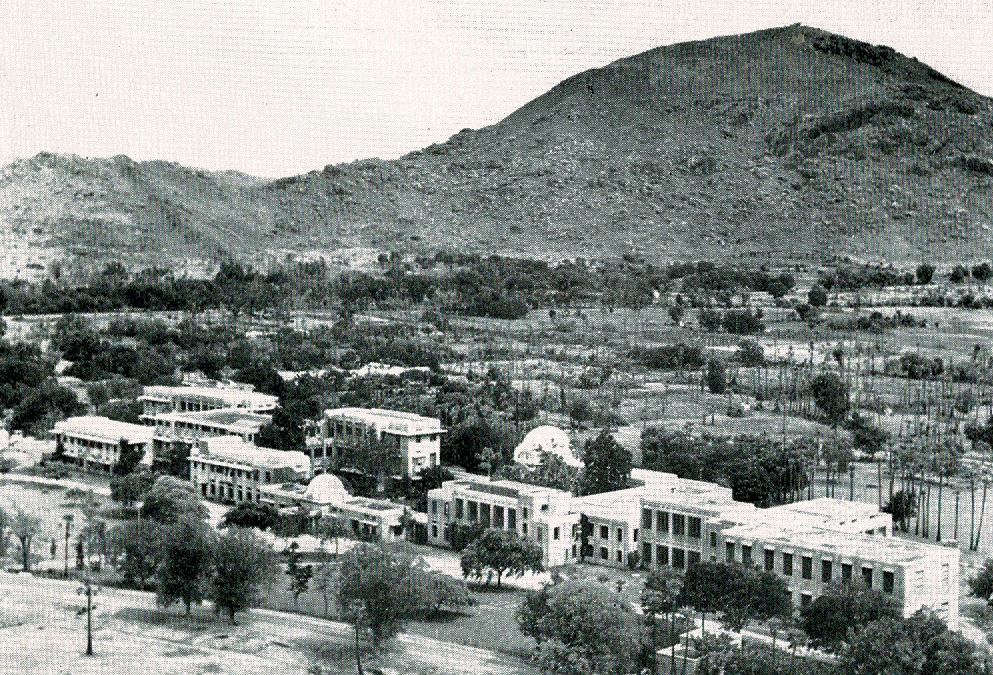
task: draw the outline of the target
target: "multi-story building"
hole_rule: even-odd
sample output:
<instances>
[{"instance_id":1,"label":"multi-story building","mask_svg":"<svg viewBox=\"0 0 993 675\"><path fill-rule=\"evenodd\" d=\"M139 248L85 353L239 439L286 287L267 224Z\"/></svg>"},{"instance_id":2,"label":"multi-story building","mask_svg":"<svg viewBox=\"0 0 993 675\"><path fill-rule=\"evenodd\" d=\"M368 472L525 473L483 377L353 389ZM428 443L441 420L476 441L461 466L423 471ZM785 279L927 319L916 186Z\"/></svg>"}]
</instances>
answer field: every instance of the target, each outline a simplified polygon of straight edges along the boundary
<instances>
[{"instance_id":1,"label":"multi-story building","mask_svg":"<svg viewBox=\"0 0 993 675\"><path fill-rule=\"evenodd\" d=\"M158 457L164 452L181 447L187 451L191 450L200 439L222 436L235 436L248 443L254 443L262 426L271 423L271 415L253 413L238 409L216 409L207 411L182 413L170 412L159 413L144 418L147 424L154 426L153 445L153 454Z\"/></svg>"},{"instance_id":2,"label":"multi-story building","mask_svg":"<svg viewBox=\"0 0 993 675\"><path fill-rule=\"evenodd\" d=\"M853 534L875 534L886 536L892 533L892 514L882 513L875 504L824 498L801 501L760 510L763 522L773 524L780 523L785 527L811 526L837 532Z\"/></svg>"},{"instance_id":3,"label":"multi-story building","mask_svg":"<svg viewBox=\"0 0 993 675\"><path fill-rule=\"evenodd\" d=\"M143 419L147 422L162 413L173 413L200 412L219 409L230 409L259 414L271 412L277 407L278 400L276 396L255 392L253 385L219 382L211 385L179 386L154 385L145 387L139 400L143 403Z\"/></svg>"},{"instance_id":4,"label":"multi-story building","mask_svg":"<svg viewBox=\"0 0 993 675\"><path fill-rule=\"evenodd\" d=\"M119 461L122 452L128 448L135 448L144 452L143 463L151 463L152 430L145 426L122 422L99 416L82 416L69 418L55 424L52 434L56 440L56 448L62 446L66 457L86 470L111 473L115 464Z\"/></svg>"},{"instance_id":5,"label":"multi-story building","mask_svg":"<svg viewBox=\"0 0 993 675\"><path fill-rule=\"evenodd\" d=\"M803 606L820 596L831 583L854 581L892 596L905 618L924 608L932 609L953 631L958 627L959 567L960 553L956 545L942 546L875 534L853 533L821 528L760 523L739 525L720 532L718 538L725 561L759 566L786 579L793 606Z\"/></svg>"},{"instance_id":6,"label":"multi-story building","mask_svg":"<svg viewBox=\"0 0 993 675\"><path fill-rule=\"evenodd\" d=\"M349 465L350 454L359 450L363 444L375 443L386 449L393 457L393 465L385 469L390 475L403 476L415 476L420 470L440 465L440 438L443 431L439 420L414 414L380 409L340 408L325 411L319 425L313 425L306 441L315 469Z\"/></svg>"},{"instance_id":7,"label":"multi-story building","mask_svg":"<svg viewBox=\"0 0 993 675\"><path fill-rule=\"evenodd\" d=\"M644 488L639 487L578 498L573 499L572 509L580 513L588 522L586 536L580 535L579 540L573 544L572 558L580 557L599 564L622 568L635 563L639 556L632 557L639 548L639 516ZM585 540L585 551L578 550Z\"/></svg>"},{"instance_id":8,"label":"multi-story building","mask_svg":"<svg viewBox=\"0 0 993 675\"><path fill-rule=\"evenodd\" d=\"M506 480L489 481L483 476L447 481L439 488L428 492L428 543L448 548L452 541L452 528L456 526L466 527L477 524L487 528L492 527L517 531L519 535L537 542L542 550L544 566L551 567L567 564L575 560L577 551L572 546L578 542L580 514L572 508L572 495L568 492Z\"/></svg>"},{"instance_id":9,"label":"multi-story building","mask_svg":"<svg viewBox=\"0 0 993 675\"><path fill-rule=\"evenodd\" d=\"M260 488L265 485L289 483L305 478L310 471L309 458L302 452L289 452L257 447L236 436L221 436L199 440L190 455L190 481L204 498L224 503L239 503L245 501L261 502Z\"/></svg>"}]
</instances>

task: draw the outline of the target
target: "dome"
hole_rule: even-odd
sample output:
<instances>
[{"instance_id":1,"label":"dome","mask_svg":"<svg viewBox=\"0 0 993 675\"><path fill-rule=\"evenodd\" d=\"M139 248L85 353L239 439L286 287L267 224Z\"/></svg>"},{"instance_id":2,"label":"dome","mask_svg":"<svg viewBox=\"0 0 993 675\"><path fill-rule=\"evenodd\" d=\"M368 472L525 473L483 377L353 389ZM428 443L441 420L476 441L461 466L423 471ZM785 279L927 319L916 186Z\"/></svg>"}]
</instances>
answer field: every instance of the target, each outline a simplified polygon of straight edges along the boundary
<instances>
[{"instance_id":1,"label":"dome","mask_svg":"<svg viewBox=\"0 0 993 675\"><path fill-rule=\"evenodd\" d=\"M323 505L332 504L339 504L349 499L350 495L339 478L329 473L316 475L308 485L305 494L305 499L315 504Z\"/></svg>"},{"instance_id":2,"label":"dome","mask_svg":"<svg viewBox=\"0 0 993 675\"><path fill-rule=\"evenodd\" d=\"M563 459L566 464L577 468L582 466L582 462L573 454L569 437L565 432L555 426L541 426L530 431L516 448L514 452L514 461L532 467L539 465L540 459L540 454L542 450L558 456Z\"/></svg>"}]
</instances>

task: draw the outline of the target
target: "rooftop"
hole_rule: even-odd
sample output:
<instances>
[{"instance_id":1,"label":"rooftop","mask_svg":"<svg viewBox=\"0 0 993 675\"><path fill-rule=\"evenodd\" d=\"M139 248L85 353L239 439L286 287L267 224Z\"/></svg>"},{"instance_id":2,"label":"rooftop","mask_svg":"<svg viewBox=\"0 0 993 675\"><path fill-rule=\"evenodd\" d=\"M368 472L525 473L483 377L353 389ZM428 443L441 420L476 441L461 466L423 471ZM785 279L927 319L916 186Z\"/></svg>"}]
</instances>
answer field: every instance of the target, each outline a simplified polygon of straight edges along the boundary
<instances>
[{"instance_id":1,"label":"rooftop","mask_svg":"<svg viewBox=\"0 0 993 675\"><path fill-rule=\"evenodd\" d=\"M244 442L241 438L233 436L204 439L200 441L197 448L191 453L191 457L212 458L251 465L256 468L268 469L289 468L298 473L306 473L309 469L310 461L306 454L296 451L281 451L273 449L257 447L253 444Z\"/></svg>"},{"instance_id":2,"label":"rooftop","mask_svg":"<svg viewBox=\"0 0 993 675\"><path fill-rule=\"evenodd\" d=\"M956 547L913 541L897 537L875 535L844 533L817 527L804 527L790 528L781 524L758 523L735 526L724 531L726 537L749 540L786 547L804 548L851 558L895 564L938 558L959 558L959 552Z\"/></svg>"},{"instance_id":3,"label":"rooftop","mask_svg":"<svg viewBox=\"0 0 993 675\"><path fill-rule=\"evenodd\" d=\"M440 420L411 413L381 409L369 409L352 407L325 410L326 419L336 419L352 421L375 427L380 432L384 431L402 435L429 433L443 433Z\"/></svg>"},{"instance_id":4,"label":"rooftop","mask_svg":"<svg viewBox=\"0 0 993 675\"><path fill-rule=\"evenodd\" d=\"M573 509L590 517L608 520L624 520L630 523L638 523L640 518L641 500L645 493L645 486L640 486L634 488L576 498L573 503Z\"/></svg>"},{"instance_id":5,"label":"rooftop","mask_svg":"<svg viewBox=\"0 0 993 675\"><path fill-rule=\"evenodd\" d=\"M828 498L825 497L806 501L801 501L769 508L762 511L771 518L781 518L787 521L798 516L814 520L825 521L841 524L865 519L882 514L879 508L874 504Z\"/></svg>"},{"instance_id":6,"label":"rooftop","mask_svg":"<svg viewBox=\"0 0 993 675\"><path fill-rule=\"evenodd\" d=\"M231 409L223 408L208 411L196 412L181 412L161 413L154 415L151 419L160 419L169 421L221 426L227 427L233 430L247 432L254 432L265 425L271 423L272 415L255 413L242 409Z\"/></svg>"},{"instance_id":7,"label":"rooftop","mask_svg":"<svg viewBox=\"0 0 993 675\"><path fill-rule=\"evenodd\" d=\"M508 497L516 499L522 496L541 497L564 496L572 496L568 492L546 487L537 486L510 480L500 480L488 481L485 477L457 479L453 483L466 489L484 493Z\"/></svg>"},{"instance_id":8,"label":"rooftop","mask_svg":"<svg viewBox=\"0 0 993 675\"><path fill-rule=\"evenodd\" d=\"M53 432L71 436L104 442L118 443L122 438L132 443L151 443L154 431L151 427L118 421L99 416L80 416L66 419L55 424Z\"/></svg>"},{"instance_id":9,"label":"rooftop","mask_svg":"<svg viewBox=\"0 0 993 675\"><path fill-rule=\"evenodd\" d=\"M276 407L278 400L276 396L257 392L234 385L219 385L212 386L177 386L153 385L144 387L143 394L139 400L155 400L170 401L174 398L201 399L220 401L227 407L254 410L270 410Z\"/></svg>"}]
</instances>

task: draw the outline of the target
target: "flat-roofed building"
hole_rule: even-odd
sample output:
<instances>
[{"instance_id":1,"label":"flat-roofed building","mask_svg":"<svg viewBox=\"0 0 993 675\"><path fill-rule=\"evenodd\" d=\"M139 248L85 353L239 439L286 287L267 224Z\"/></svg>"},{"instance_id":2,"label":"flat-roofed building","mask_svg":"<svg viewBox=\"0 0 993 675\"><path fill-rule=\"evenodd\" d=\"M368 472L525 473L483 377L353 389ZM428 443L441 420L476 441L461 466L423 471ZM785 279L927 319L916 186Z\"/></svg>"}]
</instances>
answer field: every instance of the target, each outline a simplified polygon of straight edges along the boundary
<instances>
[{"instance_id":1,"label":"flat-roofed building","mask_svg":"<svg viewBox=\"0 0 993 675\"><path fill-rule=\"evenodd\" d=\"M639 526L639 516L645 491L642 486L628 489L577 498L573 500L572 508L587 518L589 522L589 530L585 539L586 551L578 551L584 542L580 541L573 543L572 558L580 557L590 562L624 569L640 557ZM632 557L638 551L638 556Z\"/></svg>"},{"instance_id":2,"label":"flat-roofed building","mask_svg":"<svg viewBox=\"0 0 993 675\"><path fill-rule=\"evenodd\" d=\"M80 416L66 419L56 423L52 432L55 439L57 448L61 445L68 459L89 471L112 473L114 465L119 461L122 451L129 448L135 448L144 452L142 463L150 464L151 460L152 430L145 426L132 424L98 416Z\"/></svg>"},{"instance_id":3,"label":"flat-roofed building","mask_svg":"<svg viewBox=\"0 0 993 675\"><path fill-rule=\"evenodd\" d=\"M236 436L220 436L211 438L200 439L194 447L189 458L191 482L204 498L223 503L240 503L244 501L261 502L260 487L266 485L290 483L306 478L310 470L309 459L303 452L277 450L257 447Z\"/></svg>"},{"instance_id":4,"label":"flat-roofed building","mask_svg":"<svg viewBox=\"0 0 993 675\"><path fill-rule=\"evenodd\" d=\"M930 608L954 631L958 625L959 568L960 553L956 545L944 546L873 534L853 533L800 525L793 529L787 524L762 523L740 525L724 529L717 537L724 554L723 561L755 565L780 575L787 583L794 606L803 606L820 596L831 583L856 582L890 595L900 608L902 616L909 617L921 608Z\"/></svg>"},{"instance_id":5,"label":"flat-roofed building","mask_svg":"<svg viewBox=\"0 0 993 675\"><path fill-rule=\"evenodd\" d=\"M410 413L379 409L352 408L327 409L318 425L312 428L307 443L315 469L319 467L329 469L335 466L349 466L350 453L354 453L365 443L376 443L384 445L393 456L392 465L385 469L390 475L403 476L415 476L422 469L440 466L440 438L443 431L439 420Z\"/></svg>"},{"instance_id":6,"label":"flat-roofed building","mask_svg":"<svg viewBox=\"0 0 993 675\"><path fill-rule=\"evenodd\" d=\"M220 409L232 409L255 413L269 413L277 407L278 397L254 391L254 386L245 384L219 382L211 385L177 386L154 385L144 387L143 394L139 399L143 406L143 417L146 421L161 413L175 413L198 412Z\"/></svg>"},{"instance_id":7,"label":"flat-roofed building","mask_svg":"<svg viewBox=\"0 0 993 675\"><path fill-rule=\"evenodd\" d=\"M428 492L428 544L444 547L451 547L453 527L467 527L477 524L487 528L491 527L516 531L520 536L535 541L542 549L543 563L547 568L574 562L573 544L578 542L579 513L572 508L572 495L568 492L506 480L491 481L481 475L447 481L439 488Z\"/></svg>"},{"instance_id":8,"label":"flat-roofed building","mask_svg":"<svg viewBox=\"0 0 993 675\"><path fill-rule=\"evenodd\" d=\"M183 413L167 412L144 417L145 422L154 428L153 443L153 453L160 457L161 453L181 448L189 452L200 439L224 436L232 436L237 437L248 443L254 443L262 426L271 423L272 415L252 413L239 409L224 409Z\"/></svg>"},{"instance_id":9,"label":"flat-roofed building","mask_svg":"<svg viewBox=\"0 0 993 675\"><path fill-rule=\"evenodd\" d=\"M785 526L796 527L800 525L818 527L829 530L853 534L875 534L886 536L892 533L892 514L882 513L875 504L841 500L825 497L811 500L791 503L760 510L761 516L766 523L781 523Z\"/></svg>"}]
</instances>

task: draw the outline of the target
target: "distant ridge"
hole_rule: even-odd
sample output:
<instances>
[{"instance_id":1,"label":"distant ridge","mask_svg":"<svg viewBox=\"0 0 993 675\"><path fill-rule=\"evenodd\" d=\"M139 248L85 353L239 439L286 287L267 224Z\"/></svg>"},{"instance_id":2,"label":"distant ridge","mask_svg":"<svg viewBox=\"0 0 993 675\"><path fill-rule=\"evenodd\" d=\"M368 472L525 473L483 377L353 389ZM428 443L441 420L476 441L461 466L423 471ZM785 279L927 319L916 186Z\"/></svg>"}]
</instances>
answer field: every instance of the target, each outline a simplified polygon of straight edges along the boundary
<instances>
[{"instance_id":1,"label":"distant ridge","mask_svg":"<svg viewBox=\"0 0 993 675\"><path fill-rule=\"evenodd\" d=\"M896 262L988 258L993 254L993 110L991 100L965 88L926 65L894 51L800 25L661 47L570 77L490 128L471 130L393 161L365 160L270 182L231 172L198 171L163 162L136 163L121 157L101 161L43 154L0 170L0 235L35 242L35 248L97 259L122 252L135 261L218 260L228 256L275 259L289 251L324 251L360 246L399 251L449 248L548 258L603 257L632 253L652 259L821 259L839 255Z\"/></svg>"}]
</instances>

